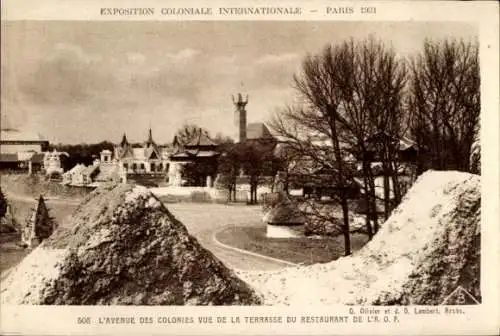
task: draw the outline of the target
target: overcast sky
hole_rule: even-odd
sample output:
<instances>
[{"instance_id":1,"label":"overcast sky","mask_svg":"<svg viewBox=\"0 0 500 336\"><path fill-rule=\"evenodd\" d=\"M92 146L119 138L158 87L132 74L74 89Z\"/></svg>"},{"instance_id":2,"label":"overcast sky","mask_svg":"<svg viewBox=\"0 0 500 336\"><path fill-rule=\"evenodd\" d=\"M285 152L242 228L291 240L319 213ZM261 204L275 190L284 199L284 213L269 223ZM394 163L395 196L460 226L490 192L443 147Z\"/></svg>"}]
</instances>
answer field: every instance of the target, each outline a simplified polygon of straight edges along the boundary
<instances>
[{"instance_id":1,"label":"overcast sky","mask_svg":"<svg viewBox=\"0 0 500 336\"><path fill-rule=\"evenodd\" d=\"M293 99L294 92L290 85L293 74L299 69L302 60L307 53L317 53L328 43L335 43L351 37L362 39L372 34L391 44L400 55L410 55L419 51L425 38L439 39L450 36L469 39L475 37L477 32L474 26L455 23L296 22L126 22L13 21L2 23L2 126L37 131L52 142L78 143L108 140L117 143L124 131L131 141L144 141L150 124L155 138L160 143L171 141L174 132L186 122L205 127L213 134L220 132L230 135L233 124L233 106L230 94L249 93L248 121L266 121L275 110Z\"/></svg>"}]
</instances>

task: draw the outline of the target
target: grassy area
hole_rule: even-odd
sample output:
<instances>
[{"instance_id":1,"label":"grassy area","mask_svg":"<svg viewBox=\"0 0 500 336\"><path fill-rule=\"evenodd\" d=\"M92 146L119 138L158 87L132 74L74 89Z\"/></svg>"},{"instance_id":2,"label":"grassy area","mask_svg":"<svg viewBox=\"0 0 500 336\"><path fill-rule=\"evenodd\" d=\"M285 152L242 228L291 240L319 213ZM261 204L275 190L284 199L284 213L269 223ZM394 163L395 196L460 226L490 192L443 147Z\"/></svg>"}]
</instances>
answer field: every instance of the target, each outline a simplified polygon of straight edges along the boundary
<instances>
[{"instance_id":1,"label":"grassy area","mask_svg":"<svg viewBox=\"0 0 500 336\"><path fill-rule=\"evenodd\" d=\"M18 264L30 251L21 247L17 245L17 242L20 242L20 233L15 233L13 234L4 234L0 235L0 274L2 274L8 269Z\"/></svg>"},{"instance_id":2,"label":"grassy area","mask_svg":"<svg viewBox=\"0 0 500 336\"><path fill-rule=\"evenodd\" d=\"M0 249L0 253L2 256L0 259L0 275L1 275L10 268L20 263L23 259L30 251L22 248L7 248L1 245Z\"/></svg>"},{"instance_id":3,"label":"grassy area","mask_svg":"<svg viewBox=\"0 0 500 336\"><path fill-rule=\"evenodd\" d=\"M342 236L319 238L266 238L266 227L232 227L219 232L215 237L221 242L228 245L249 251L295 263L311 264L328 262L336 259L344 255L344 241ZM359 250L368 240L366 235L358 234L351 234L351 251Z\"/></svg>"}]
</instances>

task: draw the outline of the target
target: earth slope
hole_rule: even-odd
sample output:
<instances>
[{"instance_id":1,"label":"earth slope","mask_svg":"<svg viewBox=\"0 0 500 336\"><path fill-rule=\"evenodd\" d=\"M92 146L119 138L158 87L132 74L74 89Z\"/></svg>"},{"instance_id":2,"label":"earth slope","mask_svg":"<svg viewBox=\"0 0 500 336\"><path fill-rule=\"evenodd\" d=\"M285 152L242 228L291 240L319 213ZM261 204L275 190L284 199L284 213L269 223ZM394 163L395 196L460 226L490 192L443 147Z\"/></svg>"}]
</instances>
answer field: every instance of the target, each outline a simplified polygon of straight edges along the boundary
<instances>
[{"instance_id":1,"label":"earth slope","mask_svg":"<svg viewBox=\"0 0 500 336\"><path fill-rule=\"evenodd\" d=\"M480 210L481 196L479 175L448 171L444 172L428 171L421 176L407 194L399 207L393 213L373 239L363 248L353 255L330 263L303 267L289 268L275 272L239 272L241 277L263 293L266 304L302 305L307 304L356 304L389 305L393 304L440 305L460 286L480 302Z\"/></svg>"},{"instance_id":2,"label":"earth slope","mask_svg":"<svg viewBox=\"0 0 500 336\"><path fill-rule=\"evenodd\" d=\"M69 219L70 223L63 224L46 240L23 260L21 264L11 271L2 283L1 304L48 304L97 305L101 304L174 305L239 305L258 304L260 299L249 286L238 278L208 251L204 249L170 213L146 188L123 185L113 186L109 185L97 190L87 197Z\"/></svg>"}]
</instances>

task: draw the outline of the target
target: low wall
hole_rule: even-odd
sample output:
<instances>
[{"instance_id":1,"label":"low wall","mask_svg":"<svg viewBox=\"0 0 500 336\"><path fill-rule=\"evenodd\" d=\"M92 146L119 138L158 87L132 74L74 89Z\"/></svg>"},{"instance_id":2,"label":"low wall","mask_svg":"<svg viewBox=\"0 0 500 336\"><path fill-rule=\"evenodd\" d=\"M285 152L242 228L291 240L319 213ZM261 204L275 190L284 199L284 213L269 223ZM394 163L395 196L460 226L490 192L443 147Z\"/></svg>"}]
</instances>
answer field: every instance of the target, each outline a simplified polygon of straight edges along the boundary
<instances>
[{"instance_id":1,"label":"low wall","mask_svg":"<svg viewBox=\"0 0 500 336\"><path fill-rule=\"evenodd\" d=\"M194 202L210 202L225 203L228 199L228 189L220 189L205 187L180 187L170 186L168 187L158 187L150 188L151 192L164 201L169 202L189 201ZM243 189L238 189L236 192L236 198L237 202L248 202L250 199L250 191ZM259 188L258 193L258 200L260 201L265 193L268 192L268 188Z\"/></svg>"},{"instance_id":2,"label":"low wall","mask_svg":"<svg viewBox=\"0 0 500 336\"><path fill-rule=\"evenodd\" d=\"M166 187L150 187L151 192L164 201L169 202L208 202L225 203L228 199L228 189L221 189L206 187L187 187L170 186ZM250 190L244 186L238 186L236 193L236 198L237 202L245 203L250 200ZM263 186L258 188L257 193L257 199L260 203L263 201L266 194L270 192L270 187ZM290 194L301 194L301 190L292 190Z\"/></svg>"},{"instance_id":3,"label":"low wall","mask_svg":"<svg viewBox=\"0 0 500 336\"><path fill-rule=\"evenodd\" d=\"M154 187L158 186L163 183L164 183L165 179L165 174L127 174L127 181L130 182L134 182L134 183L148 187Z\"/></svg>"}]
</instances>

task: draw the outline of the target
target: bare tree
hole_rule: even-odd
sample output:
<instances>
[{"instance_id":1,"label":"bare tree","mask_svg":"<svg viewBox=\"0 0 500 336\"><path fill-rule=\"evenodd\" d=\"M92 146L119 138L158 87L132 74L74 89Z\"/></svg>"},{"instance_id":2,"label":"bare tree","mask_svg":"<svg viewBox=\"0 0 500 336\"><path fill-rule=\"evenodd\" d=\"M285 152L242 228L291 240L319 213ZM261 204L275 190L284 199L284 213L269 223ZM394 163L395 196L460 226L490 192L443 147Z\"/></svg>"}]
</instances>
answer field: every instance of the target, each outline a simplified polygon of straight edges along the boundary
<instances>
[{"instance_id":1,"label":"bare tree","mask_svg":"<svg viewBox=\"0 0 500 336\"><path fill-rule=\"evenodd\" d=\"M278 173L275 177L275 182L277 182L277 178L283 185L283 191L287 194L289 191L289 185L292 179L293 181L295 176L301 172L301 167L300 165L301 161L302 153L296 150L293 145L284 141L278 141L274 150L275 161L279 161L280 165ZM273 189L275 187L273 182ZM272 123L270 126L273 127ZM273 122L271 119L271 123Z\"/></svg>"},{"instance_id":2,"label":"bare tree","mask_svg":"<svg viewBox=\"0 0 500 336\"><path fill-rule=\"evenodd\" d=\"M228 201L236 201L236 187L238 175L247 178L250 188L250 197L249 204L255 204L258 202L257 195L257 189L266 177L272 177L280 167L277 164L277 157L274 156L274 144L256 141L247 141L242 143L232 144L228 143L224 148L219 160L220 183L229 191Z\"/></svg>"},{"instance_id":3,"label":"bare tree","mask_svg":"<svg viewBox=\"0 0 500 336\"><path fill-rule=\"evenodd\" d=\"M193 140L198 138L203 134L207 136L209 135L208 131L196 125L192 124L185 124L177 131L174 137L174 145L178 145L182 146L187 144Z\"/></svg>"},{"instance_id":4,"label":"bare tree","mask_svg":"<svg viewBox=\"0 0 500 336\"><path fill-rule=\"evenodd\" d=\"M368 151L375 152L382 165L384 184L384 210L386 219L395 203L399 203L401 199L401 193L399 189L397 153L399 142L407 130L406 114L404 110L404 97L407 74L404 60L398 59L394 50L385 46L382 42L371 37L363 42L355 43L352 39L345 43L344 51L349 55L342 59L344 63L340 67L341 71L337 73L337 81L342 83L342 112L345 140L362 160L362 167L367 200L374 223L374 233L378 232L378 224L376 209L375 187L370 163L374 158L366 156ZM394 201L391 203L390 186L390 179L392 179Z\"/></svg>"},{"instance_id":5,"label":"bare tree","mask_svg":"<svg viewBox=\"0 0 500 336\"><path fill-rule=\"evenodd\" d=\"M237 176L239 175L240 167L240 153L236 149L235 144L231 143L227 143L219 146L221 154L219 157L218 168L218 175L217 184L228 192L228 196L227 201L232 202L230 201L236 202L236 196Z\"/></svg>"},{"instance_id":6,"label":"bare tree","mask_svg":"<svg viewBox=\"0 0 500 336\"><path fill-rule=\"evenodd\" d=\"M332 177L339 189L347 185L347 181L344 158L339 137L341 118L338 110L341 103L341 84L336 80L341 59L346 56L342 45L340 46L326 46L322 53L314 56L310 55L303 61L301 71L294 76L294 86L302 101L301 106L287 108L272 121L272 128L287 139L291 147L304 154L304 159L310 159L317 164L327 167L332 173ZM345 255L351 254L350 245L349 214L347 196L339 192L343 218L343 226L342 230L344 237Z\"/></svg>"},{"instance_id":7,"label":"bare tree","mask_svg":"<svg viewBox=\"0 0 500 336\"><path fill-rule=\"evenodd\" d=\"M427 168L442 170L447 169L453 169L461 171L469 171L471 166L470 162L472 148L477 132L480 114L480 78L478 56L478 43L461 41L450 39L442 41L425 41L423 53L412 59L411 66L410 104L412 120L412 130L420 147L427 153L427 157L421 155L420 160L421 171Z\"/></svg>"},{"instance_id":8,"label":"bare tree","mask_svg":"<svg viewBox=\"0 0 500 336\"><path fill-rule=\"evenodd\" d=\"M272 144L248 141L246 142L237 144L236 149L239 153L240 166L245 175L248 177L250 188L250 204L255 204L258 202L257 195L258 186L261 184L265 176L272 177L276 172L276 166L274 163L275 159L273 150L275 145Z\"/></svg>"},{"instance_id":9,"label":"bare tree","mask_svg":"<svg viewBox=\"0 0 500 336\"><path fill-rule=\"evenodd\" d=\"M361 160L365 199L367 208L366 231L370 238L378 231L378 224L374 177L371 167L372 158L367 154L375 150L383 164L384 170L386 217L391 209L389 179L393 179L393 185L398 185L397 168L397 147L395 143L406 131L406 123L403 102L407 73L404 62L397 57L393 49L385 47L380 41L371 38L357 43L352 39L334 46L327 46L321 55L305 59L302 73L295 77L295 86L303 101L302 105L284 108L273 120L272 127L288 140L288 145L304 160L309 159L321 168L331 171L338 186L347 187L349 179L353 176L353 168L347 159L350 153ZM343 216L343 232L346 242L346 254L348 254L349 228L346 191L339 193ZM394 193L398 203L402 197L396 186ZM381 139L373 142L374 138Z\"/></svg>"}]
</instances>

